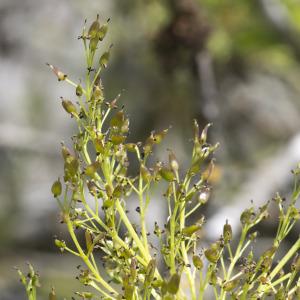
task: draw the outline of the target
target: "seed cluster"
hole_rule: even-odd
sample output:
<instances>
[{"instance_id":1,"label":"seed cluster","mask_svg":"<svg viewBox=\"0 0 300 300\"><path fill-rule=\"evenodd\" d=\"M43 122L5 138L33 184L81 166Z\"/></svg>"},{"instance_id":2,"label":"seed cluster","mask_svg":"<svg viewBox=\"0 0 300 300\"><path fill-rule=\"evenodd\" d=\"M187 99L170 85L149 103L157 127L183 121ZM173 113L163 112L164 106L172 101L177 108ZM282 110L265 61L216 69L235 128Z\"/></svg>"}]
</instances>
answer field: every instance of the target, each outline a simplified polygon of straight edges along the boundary
<instances>
[{"instance_id":1,"label":"seed cluster","mask_svg":"<svg viewBox=\"0 0 300 300\"><path fill-rule=\"evenodd\" d=\"M120 95L111 101L106 101L101 79L101 71L108 66L111 47L102 54L98 53L99 44L106 36L109 20L101 25L99 15L88 29L84 26L83 31L79 38L83 43L87 65L85 82L75 83L60 70L49 64L59 81L64 81L75 87L74 96L76 101L62 98L63 109L77 122L78 132L72 138L72 147L68 148L63 142L61 150L64 163L64 172L62 180L58 179L54 182L51 190L61 210L61 222L66 225L72 241L71 245L55 236L55 244L62 252L67 251L78 257L82 262L76 277L84 286L92 287L93 291L76 292L74 297L85 299L208 299L211 290L215 299L262 299L268 295L275 295L276 299L292 299L297 294L299 298L300 283L299 276L300 260L296 253L300 247L299 238L278 263L274 259L281 244L300 218L300 214L295 205L300 192L298 181L299 167L295 171L295 188L289 204L284 205L284 200L277 194L274 200L279 210L278 231L270 248L261 254L257 261L252 250L257 236L254 227L268 217L268 204L256 210L252 207L244 211L240 217L242 230L237 246L232 246L233 233L230 224L226 221L220 238L204 249L200 234L205 224L204 215L192 224L187 222L190 216L208 201L211 193L210 178L214 171L214 160L212 156L218 145L210 145L207 140L209 124L201 132L198 123L194 120L193 148L189 167L184 170L178 161L174 152L168 148L168 162L153 161L153 152L156 146L162 142L169 130L153 131L144 143L128 142L129 130L129 119L119 101ZM154 189L162 188L162 199L167 205L169 215L163 228L154 221L153 236L158 240L159 248L154 247L150 242L145 217ZM136 211L139 215L139 223L134 225L128 216L127 202L132 199L132 194L138 198L138 205ZM36 275L30 271L29 281L20 273L23 284L27 287L35 286L32 282ZM139 167L134 175L129 172L129 166L133 161L137 162ZM53 289L48 299L57 299ZM85 241L79 239L80 233L84 233Z\"/></svg>"}]
</instances>

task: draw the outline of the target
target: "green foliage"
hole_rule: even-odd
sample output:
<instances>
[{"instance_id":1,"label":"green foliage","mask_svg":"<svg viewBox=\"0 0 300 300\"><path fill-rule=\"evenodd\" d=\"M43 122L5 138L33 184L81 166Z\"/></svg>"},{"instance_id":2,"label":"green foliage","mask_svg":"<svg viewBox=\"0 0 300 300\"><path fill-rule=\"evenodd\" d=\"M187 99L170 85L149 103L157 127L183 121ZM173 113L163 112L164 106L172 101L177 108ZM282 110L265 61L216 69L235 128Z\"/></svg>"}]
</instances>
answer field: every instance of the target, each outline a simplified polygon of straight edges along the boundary
<instances>
[{"instance_id":1,"label":"green foliage","mask_svg":"<svg viewBox=\"0 0 300 300\"><path fill-rule=\"evenodd\" d=\"M168 129L158 132L153 131L143 144L128 142L129 120L123 109L119 104L119 95L113 101L106 101L100 77L101 71L109 65L109 51L98 54L99 43L103 40L107 31L107 23L101 24L98 16L89 29L84 28L80 38L83 43L87 65L84 85L75 83L61 71L49 64L58 79L73 85L75 101L62 99L63 108L77 124L79 130L72 138L72 150L62 144L62 154L64 165L63 186L60 180L55 181L52 187L52 192L58 203L65 224L72 241L70 245L57 237L54 244L63 252L69 252L82 261L77 278L85 286L93 288L93 292L81 291L75 294L83 299L205 299L211 290L216 299L263 299L269 294L276 295L276 299L292 299L300 290L299 269L299 258L296 254L300 247L300 239L276 262L278 250L282 242L290 232L300 217L299 211L295 207L300 191L298 180L300 169L295 169L295 187L290 202L286 202L278 195L273 199L277 206L279 214L278 229L271 246L256 261L252 249L256 238L255 227L269 216L267 204L256 211L253 206L245 211L240 216L242 231L236 248L232 246L233 233L230 224L226 223L223 229L223 235L204 250L200 250L203 245L200 233L205 222L203 216L195 224L187 225L188 218L207 202L211 188L209 182L214 170L212 155L218 146L209 144L207 138L209 125L200 131L198 123L194 120L194 134L190 165L185 171L172 150L168 150L169 162L158 161L153 163L151 158L156 146L163 141ZM163 229L155 221L154 234L161 248L157 249L150 243L145 219L149 204L153 199L153 191L161 188L169 216ZM35 290L38 285L34 271L31 267L28 279L19 271L22 280L30 300L36 299ZM128 218L126 204L133 195L138 198L139 222L137 226ZM139 166L135 173L129 170L129 165L136 162ZM55 299L55 293L52 289L49 299ZM85 238L83 243L79 237L82 232Z\"/></svg>"}]
</instances>

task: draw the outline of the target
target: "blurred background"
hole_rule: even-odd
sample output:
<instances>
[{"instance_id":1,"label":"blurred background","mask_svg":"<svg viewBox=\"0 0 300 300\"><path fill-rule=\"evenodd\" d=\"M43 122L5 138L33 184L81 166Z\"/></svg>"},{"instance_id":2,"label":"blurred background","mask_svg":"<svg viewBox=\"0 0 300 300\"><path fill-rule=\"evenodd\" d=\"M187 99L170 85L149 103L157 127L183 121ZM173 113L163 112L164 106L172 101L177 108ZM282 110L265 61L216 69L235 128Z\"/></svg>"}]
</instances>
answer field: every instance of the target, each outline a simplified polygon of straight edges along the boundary
<instances>
[{"instance_id":1,"label":"blurred background","mask_svg":"<svg viewBox=\"0 0 300 300\"><path fill-rule=\"evenodd\" d=\"M218 238L227 218L238 233L239 213L253 201L258 206L270 199L277 190L288 196L292 186L291 171L300 160L300 0L129 0L125 1L109 0L0 0L0 299L5 300L26 298L13 266L25 267L25 261L30 261L40 271L42 278L41 300L45 297L52 285L56 286L59 297L70 299L77 284L73 274L78 263L76 259L59 253L52 243L53 234L63 235L64 229L59 223L59 213L50 191L51 184L63 172L60 154L60 140L68 141L76 127L61 108L59 96L74 97L74 90L64 83L59 83L44 63L48 62L57 66L77 82L81 78L84 64L82 45L77 40L86 17L91 22L99 12L102 22L111 17L109 34L103 46L103 51L113 42L112 56L109 67L102 75L107 99L112 99L122 90L122 102L131 118L132 140L144 140L153 129L163 129L172 124L171 133L162 148L162 158L168 158L164 149L171 147L182 162L188 163L192 132L192 119L196 117L202 127L209 122L215 123L209 133L211 141L222 143L216 154L216 171L213 180L214 190L205 213L208 217L206 241ZM274 233L274 217L265 223L260 235L266 238ZM291 241L298 233L297 227L291 235Z\"/></svg>"}]
</instances>

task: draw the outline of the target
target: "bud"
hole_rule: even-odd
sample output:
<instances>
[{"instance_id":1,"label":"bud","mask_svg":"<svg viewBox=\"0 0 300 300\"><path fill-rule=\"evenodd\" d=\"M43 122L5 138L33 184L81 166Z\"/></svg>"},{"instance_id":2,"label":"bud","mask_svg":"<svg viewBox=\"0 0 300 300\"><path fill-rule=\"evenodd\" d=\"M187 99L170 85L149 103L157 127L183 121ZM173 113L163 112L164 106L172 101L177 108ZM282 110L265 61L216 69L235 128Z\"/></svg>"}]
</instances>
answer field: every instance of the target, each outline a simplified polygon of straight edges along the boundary
<instances>
[{"instance_id":1,"label":"bud","mask_svg":"<svg viewBox=\"0 0 300 300\"><path fill-rule=\"evenodd\" d=\"M66 100L62 98L62 105L66 112L70 114L75 114L75 115L77 114L77 110L75 105L71 102L73 101L67 100Z\"/></svg>"},{"instance_id":2,"label":"bud","mask_svg":"<svg viewBox=\"0 0 300 300\"><path fill-rule=\"evenodd\" d=\"M58 69L52 65L48 63L47 64L51 69L57 77L58 79L58 81L62 81L66 79L67 77L67 75L62 72Z\"/></svg>"},{"instance_id":3,"label":"bud","mask_svg":"<svg viewBox=\"0 0 300 300\"><path fill-rule=\"evenodd\" d=\"M167 290L170 294L175 295L176 295L179 289L180 283L180 279L181 279L179 274L176 273L172 275L167 284Z\"/></svg>"},{"instance_id":4,"label":"bud","mask_svg":"<svg viewBox=\"0 0 300 300\"><path fill-rule=\"evenodd\" d=\"M83 90L80 84L78 84L76 88L76 94L78 97L82 96L83 92Z\"/></svg>"},{"instance_id":5,"label":"bud","mask_svg":"<svg viewBox=\"0 0 300 300\"><path fill-rule=\"evenodd\" d=\"M226 244L232 240L232 229L230 224L228 224L228 220L226 220L226 223L223 228L223 236L225 244Z\"/></svg>"},{"instance_id":6,"label":"bud","mask_svg":"<svg viewBox=\"0 0 300 300\"><path fill-rule=\"evenodd\" d=\"M59 179L53 183L51 190L54 197L57 197L61 195L62 191L62 185L60 181L60 179Z\"/></svg>"},{"instance_id":7,"label":"bud","mask_svg":"<svg viewBox=\"0 0 300 300\"><path fill-rule=\"evenodd\" d=\"M199 270L201 270L203 267L203 262L200 256L196 255L193 255L193 258L192 258L194 266Z\"/></svg>"}]
</instances>

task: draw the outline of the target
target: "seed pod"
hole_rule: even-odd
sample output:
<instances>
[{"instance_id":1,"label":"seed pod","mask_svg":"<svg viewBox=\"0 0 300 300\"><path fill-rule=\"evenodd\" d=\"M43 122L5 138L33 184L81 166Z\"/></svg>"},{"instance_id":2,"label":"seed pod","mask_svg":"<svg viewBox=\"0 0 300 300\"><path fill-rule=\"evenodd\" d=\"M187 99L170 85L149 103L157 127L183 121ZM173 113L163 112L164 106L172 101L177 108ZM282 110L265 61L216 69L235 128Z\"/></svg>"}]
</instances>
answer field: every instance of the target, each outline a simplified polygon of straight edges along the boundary
<instances>
[{"instance_id":1,"label":"seed pod","mask_svg":"<svg viewBox=\"0 0 300 300\"><path fill-rule=\"evenodd\" d=\"M286 294L284 290L284 288L282 285L277 291L275 295L275 300L286 300L287 298L286 299Z\"/></svg>"},{"instance_id":2,"label":"seed pod","mask_svg":"<svg viewBox=\"0 0 300 300\"><path fill-rule=\"evenodd\" d=\"M165 129L165 130L160 131L162 132L154 133L153 137L154 141L155 145L156 144L162 143L161 142L168 132L169 129Z\"/></svg>"},{"instance_id":3,"label":"seed pod","mask_svg":"<svg viewBox=\"0 0 300 300\"><path fill-rule=\"evenodd\" d=\"M203 267L203 262L200 256L196 255L193 255L193 258L192 258L194 266L199 270L201 270Z\"/></svg>"},{"instance_id":4,"label":"seed pod","mask_svg":"<svg viewBox=\"0 0 300 300\"><path fill-rule=\"evenodd\" d=\"M233 290L235 288L236 288L239 283L239 279L234 279L236 280L231 280L224 283L223 288L224 291L229 292Z\"/></svg>"},{"instance_id":5,"label":"seed pod","mask_svg":"<svg viewBox=\"0 0 300 300\"><path fill-rule=\"evenodd\" d=\"M104 39L107 33L108 29L108 24L109 20L108 19L107 23L103 24L100 28L98 32L98 38L101 42Z\"/></svg>"},{"instance_id":6,"label":"seed pod","mask_svg":"<svg viewBox=\"0 0 300 300\"><path fill-rule=\"evenodd\" d=\"M65 173L66 173L72 177L74 177L77 173L79 166L79 161L73 156L71 155L66 159L64 169L65 167Z\"/></svg>"},{"instance_id":7,"label":"seed pod","mask_svg":"<svg viewBox=\"0 0 300 300\"><path fill-rule=\"evenodd\" d=\"M196 225L193 225L186 227L182 229L182 234L186 236L190 236L189 237L191 236L198 231L201 227L199 224L194 224Z\"/></svg>"},{"instance_id":8,"label":"seed pod","mask_svg":"<svg viewBox=\"0 0 300 300\"><path fill-rule=\"evenodd\" d=\"M54 197L57 197L61 195L62 191L62 185L59 178L58 179L58 180L53 183L51 190Z\"/></svg>"},{"instance_id":9,"label":"seed pod","mask_svg":"<svg viewBox=\"0 0 300 300\"><path fill-rule=\"evenodd\" d=\"M61 249L60 250L62 253L66 247L66 245L65 241L56 239L54 241L56 246Z\"/></svg>"},{"instance_id":10,"label":"seed pod","mask_svg":"<svg viewBox=\"0 0 300 300\"><path fill-rule=\"evenodd\" d=\"M92 23L88 31L88 34L90 38L91 39L95 38L97 36L100 26L99 20L99 16L98 14L96 20Z\"/></svg>"},{"instance_id":11,"label":"seed pod","mask_svg":"<svg viewBox=\"0 0 300 300\"><path fill-rule=\"evenodd\" d=\"M206 249L204 252L206 258L212 263L217 263L220 257L220 247L219 243L213 243L210 248Z\"/></svg>"},{"instance_id":12,"label":"seed pod","mask_svg":"<svg viewBox=\"0 0 300 300\"><path fill-rule=\"evenodd\" d=\"M154 277L156 266L156 259L151 259L148 264L146 269L145 280L144 284L146 288L147 287L150 286L151 283Z\"/></svg>"},{"instance_id":13,"label":"seed pod","mask_svg":"<svg viewBox=\"0 0 300 300\"><path fill-rule=\"evenodd\" d=\"M62 145L61 152L64 159L65 160L71 155L70 151L62 142Z\"/></svg>"},{"instance_id":14,"label":"seed pod","mask_svg":"<svg viewBox=\"0 0 300 300\"><path fill-rule=\"evenodd\" d=\"M125 143L125 148L130 152L135 152L136 151L136 147L137 145L133 143L127 143L126 145Z\"/></svg>"},{"instance_id":15,"label":"seed pod","mask_svg":"<svg viewBox=\"0 0 300 300\"><path fill-rule=\"evenodd\" d=\"M50 293L49 294L49 300L56 300L56 294L54 288L52 288Z\"/></svg>"},{"instance_id":16,"label":"seed pod","mask_svg":"<svg viewBox=\"0 0 300 300\"><path fill-rule=\"evenodd\" d=\"M103 144L103 139L99 137L97 138L92 142L94 142L94 146L97 153L104 154L105 152L105 148Z\"/></svg>"},{"instance_id":17,"label":"seed pod","mask_svg":"<svg viewBox=\"0 0 300 300\"><path fill-rule=\"evenodd\" d=\"M249 209L244 210L241 215L240 218L240 222L241 220L242 225L250 224L252 220L252 218L254 213L253 208L249 208Z\"/></svg>"},{"instance_id":18,"label":"seed pod","mask_svg":"<svg viewBox=\"0 0 300 300\"><path fill-rule=\"evenodd\" d=\"M209 128L212 124L213 123L208 123L203 130L200 137L200 142L201 144L205 144L207 139L207 133Z\"/></svg>"},{"instance_id":19,"label":"seed pod","mask_svg":"<svg viewBox=\"0 0 300 300\"><path fill-rule=\"evenodd\" d=\"M169 182L173 181L175 179L175 175L174 174L170 169L164 167L160 169L159 173L163 179L164 179Z\"/></svg>"},{"instance_id":20,"label":"seed pod","mask_svg":"<svg viewBox=\"0 0 300 300\"><path fill-rule=\"evenodd\" d=\"M119 145L123 143L124 143L124 142L126 138L125 136L121 135L112 135L110 138L111 142L115 145Z\"/></svg>"},{"instance_id":21,"label":"seed pod","mask_svg":"<svg viewBox=\"0 0 300 300\"><path fill-rule=\"evenodd\" d=\"M102 103L103 99L103 90L100 86L96 85L95 84L95 88L94 86L92 97L91 102L97 102L101 101Z\"/></svg>"},{"instance_id":22,"label":"seed pod","mask_svg":"<svg viewBox=\"0 0 300 300\"><path fill-rule=\"evenodd\" d=\"M66 112L72 115L73 114L77 115L75 114L77 114L77 110L75 105L71 102L73 101L62 99L62 105Z\"/></svg>"},{"instance_id":23,"label":"seed pod","mask_svg":"<svg viewBox=\"0 0 300 300\"><path fill-rule=\"evenodd\" d=\"M179 274L176 273L172 275L167 284L167 290L170 294L175 295L176 295L179 289L180 281L181 278Z\"/></svg>"},{"instance_id":24,"label":"seed pod","mask_svg":"<svg viewBox=\"0 0 300 300\"><path fill-rule=\"evenodd\" d=\"M208 201L209 197L210 197L211 189L210 187L207 187L203 188L203 189L199 191L198 196L197 198L199 203L204 204Z\"/></svg>"},{"instance_id":25,"label":"seed pod","mask_svg":"<svg viewBox=\"0 0 300 300\"><path fill-rule=\"evenodd\" d=\"M151 134L147 139L143 148L145 155L149 154L150 153L151 153L154 143L154 139L153 134L152 132Z\"/></svg>"},{"instance_id":26,"label":"seed pod","mask_svg":"<svg viewBox=\"0 0 300 300\"><path fill-rule=\"evenodd\" d=\"M57 77L58 79L58 81L62 81L66 79L67 77L68 76L59 70L59 69L48 63L47 64L51 69Z\"/></svg>"},{"instance_id":27,"label":"seed pod","mask_svg":"<svg viewBox=\"0 0 300 300\"><path fill-rule=\"evenodd\" d=\"M83 90L80 84L78 84L76 88L76 95L79 97L81 97L83 93Z\"/></svg>"},{"instance_id":28,"label":"seed pod","mask_svg":"<svg viewBox=\"0 0 300 300\"><path fill-rule=\"evenodd\" d=\"M223 236L225 244L226 244L232 240L232 229L230 224L228 224L228 220L226 220L226 223L223 228Z\"/></svg>"},{"instance_id":29,"label":"seed pod","mask_svg":"<svg viewBox=\"0 0 300 300\"><path fill-rule=\"evenodd\" d=\"M214 286L216 285L218 281L217 272L216 270L212 270L211 274L210 272L209 280L209 284Z\"/></svg>"},{"instance_id":30,"label":"seed pod","mask_svg":"<svg viewBox=\"0 0 300 300\"><path fill-rule=\"evenodd\" d=\"M300 255L297 254L293 260L293 262L291 266L292 270L296 272L300 272Z\"/></svg>"},{"instance_id":31,"label":"seed pod","mask_svg":"<svg viewBox=\"0 0 300 300\"><path fill-rule=\"evenodd\" d=\"M114 189L112 195L112 196L114 199L119 198L120 198L123 192L122 186L121 185L117 185Z\"/></svg>"},{"instance_id":32,"label":"seed pod","mask_svg":"<svg viewBox=\"0 0 300 300\"><path fill-rule=\"evenodd\" d=\"M134 282L135 282L137 274L137 262L135 258L133 257L131 260L130 269L130 273L131 281Z\"/></svg>"},{"instance_id":33,"label":"seed pod","mask_svg":"<svg viewBox=\"0 0 300 300\"><path fill-rule=\"evenodd\" d=\"M123 110L119 111L113 116L113 117L110 122L110 126L112 127L116 127L121 128L125 120L125 115L123 111Z\"/></svg>"},{"instance_id":34,"label":"seed pod","mask_svg":"<svg viewBox=\"0 0 300 300\"><path fill-rule=\"evenodd\" d=\"M110 56L110 52L108 51L107 51L103 53L100 58L99 62L100 66L104 67L105 68L107 67L109 60Z\"/></svg>"},{"instance_id":35,"label":"seed pod","mask_svg":"<svg viewBox=\"0 0 300 300\"><path fill-rule=\"evenodd\" d=\"M84 173L88 176L92 178L96 178L97 170L101 167L100 162L97 161L87 166Z\"/></svg>"},{"instance_id":36,"label":"seed pod","mask_svg":"<svg viewBox=\"0 0 300 300\"><path fill-rule=\"evenodd\" d=\"M92 53L96 51L99 40L98 37L94 37L96 38L91 38L89 44L90 51L92 52Z\"/></svg>"},{"instance_id":37,"label":"seed pod","mask_svg":"<svg viewBox=\"0 0 300 300\"><path fill-rule=\"evenodd\" d=\"M91 233L88 229L87 231L86 229L85 234L86 248L88 253L90 253L91 250L93 246L93 241Z\"/></svg>"},{"instance_id":38,"label":"seed pod","mask_svg":"<svg viewBox=\"0 0 300 300\"><path fill-rule=\"evenodd\" d=\"M179 169L179 165L175 155L170 149L169 158L169 163L170 167L174 173L177 173Z\"/></svg>"},{"instance_id":39,"label":"seed pod","mask_svg":"<svg viewBox=\"0 0 300 300\"><path fill-rule=\"evenodd\" d=\"M147 168L144 164L141 164L140 169L140 173L143 180L148 183L150 182L152 177L151 174Z\"/></svg>"}]
</instances>

